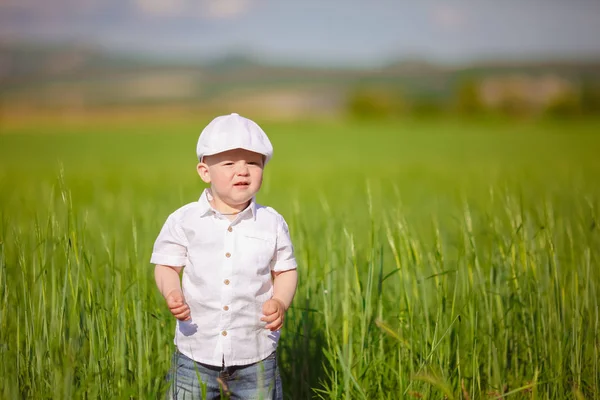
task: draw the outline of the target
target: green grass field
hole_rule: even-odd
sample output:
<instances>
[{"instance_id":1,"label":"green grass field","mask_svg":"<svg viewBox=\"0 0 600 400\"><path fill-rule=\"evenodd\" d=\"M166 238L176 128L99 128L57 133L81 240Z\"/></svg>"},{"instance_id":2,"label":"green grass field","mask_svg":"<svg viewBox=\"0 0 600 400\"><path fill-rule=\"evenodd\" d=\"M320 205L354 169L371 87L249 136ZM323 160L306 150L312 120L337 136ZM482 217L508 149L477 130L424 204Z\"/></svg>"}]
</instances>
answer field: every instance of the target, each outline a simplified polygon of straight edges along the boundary
<instances>
[{"instance_id":1,"label":"green grass field","mask_svg":"<svg viewBox=\"0 0 600 400\"><path fill-rule=\"evenodd\" d=\"M461 399L500 398L600 399L600 121L462 121L451 120L344 123L340 122L262 123L276 148L257 201L273 206L288 220L301 275L298 292L287 317L279 349L286 398L367 399L436 398ZM165 121L154 123L55 124L3 129L0 144L0 398L157 398L165 389L175 323L155 286L149 259L154 239L170 211L197 199L203 187L195 172L195 142L207 120Z\"/></svg>"}]
</instances>

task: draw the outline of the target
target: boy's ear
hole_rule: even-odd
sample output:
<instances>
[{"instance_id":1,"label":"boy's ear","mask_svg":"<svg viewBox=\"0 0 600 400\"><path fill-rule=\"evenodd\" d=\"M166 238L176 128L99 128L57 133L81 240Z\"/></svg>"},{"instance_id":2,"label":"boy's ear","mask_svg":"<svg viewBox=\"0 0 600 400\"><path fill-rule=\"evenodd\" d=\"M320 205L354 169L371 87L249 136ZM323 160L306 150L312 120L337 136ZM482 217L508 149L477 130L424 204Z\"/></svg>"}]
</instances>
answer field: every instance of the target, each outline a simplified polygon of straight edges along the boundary
<instances>
[{"instance_id":1,"label":"boy's ear","mask_svg":"<svg viewBox=\"0 0 600 400\"><path fill-rule=\"evenodd\" d=\"M209 169L208 168L207 164L200 162L197 166L197 171L202 180L206 183L210 183L211 182Z\"/></svg>"}]
</instances>

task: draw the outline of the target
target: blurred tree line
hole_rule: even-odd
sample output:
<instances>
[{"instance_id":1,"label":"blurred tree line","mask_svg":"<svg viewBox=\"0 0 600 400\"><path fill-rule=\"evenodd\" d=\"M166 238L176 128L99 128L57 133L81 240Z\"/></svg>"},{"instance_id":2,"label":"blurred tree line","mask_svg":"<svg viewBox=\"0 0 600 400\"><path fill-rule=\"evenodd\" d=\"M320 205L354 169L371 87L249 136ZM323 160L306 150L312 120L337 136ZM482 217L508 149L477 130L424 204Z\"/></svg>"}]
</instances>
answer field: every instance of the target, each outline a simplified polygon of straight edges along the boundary
<instances>
[{"instance_id":1,"label":"blurred tree line","mask_svg":"<svg viewBox=\"0 0 600 400\"><path fill-rule=\"evenodd\" d=\"M98 48L77 45L27 46L0 42L0 119L12 118L23 119L42 113L77 117L95 112L121 115L163 112L167 115L178 112L210 115L231 110L274 118L291 119L350 116L354 118L391 118L404 115L429 116L440 114L459 115L557 116L562 117L600 115L600 61L556 61L517 62L499 61L453 67L409 59L391 63L380 68L354 69L270 64L248 57L231 55L209 62L138 58L134 55L113 54Z\"/></svg>"},{"instance_id":2,"label":"blurred tree line","mask_svg":"<svg viewBox=\"0 0 600 400\"><path fill-rule=\"evenodd\" d=\"M345 108L350 117L361 119L380 118L390 118L403 115L424 116L443 114L455 114L472 116L486 114L518 117L525 116L572 117L579 116L600 115L600 80L586 79L574 82L558 76L549 75L538 77L532 76L511 75L507 76L459 79L453 86L449 93L442 94L410 93L397 86L377 84L362 84L354 86L347 94Z\"/></svg>"}]
</instances>

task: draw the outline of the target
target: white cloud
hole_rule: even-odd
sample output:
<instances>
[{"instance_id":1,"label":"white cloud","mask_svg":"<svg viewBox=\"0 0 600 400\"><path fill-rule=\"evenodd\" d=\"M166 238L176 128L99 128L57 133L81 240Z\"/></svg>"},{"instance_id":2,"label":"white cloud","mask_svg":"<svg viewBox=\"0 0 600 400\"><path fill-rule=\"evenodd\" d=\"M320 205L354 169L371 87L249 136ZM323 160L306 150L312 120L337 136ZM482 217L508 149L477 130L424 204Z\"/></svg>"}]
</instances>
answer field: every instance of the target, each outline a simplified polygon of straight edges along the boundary
<instances>
[{"instance_id":1,"label":"white cloud","mask_svg":"<svg viewBox=\"0 0 600 400\"><path fill-rule=\"evenodd\" d=\"M33 8L35 4L36 3L32 0L22 0L24 1L16 0L1 0L0 3L0 10L5 9L5 10L16 9L26 9Z\"/></svg>"},{"instance_id":2,"label":"white cloud","mask_svg":"<svg viewBox=\"0 0 600 400\"><path fill-rule=\"evenodd\" d=\"M174 17L183 14L188 6L185 0L134 0L137 9L145 15L159 17Z\"/></svg>"},{"instance_id":3,"label":"white cloud","mask_svg":"<svg viewBox=\"0 0 600 400\"><path fill-rule=\"evenodd\" d=\"M189 16L207 19L215 19L219 20L226 19L233 19L242 15L249 11L255 4L256 0L133 0L138 11L145 15L155 17L172 17Z\"/></svg>"},{"instance_id":4,"label":"white cloud","mask_svg":"<svg viewBox=\"0 0 600 400\"><path fill-rule=\"evenodd\" d=\"M0 12L2 12L4 17L14 12L20 17L26 17L41 20L58 17L56 20L64 21L69 18L76 17L84 17L88 15L94 15L101 11L107 4L114 3L116 0L54 0L50 1L26 0L0 0Z\"/></svg>"},{"instance_id":5,"label":"white cloud","mask_svg":"<svg viewBox=\"0 0 600 400\"><path fill-rule=\"evenodd\" d=\"M242 15L249 11L253 5L252 0L205 0L203 3L206 12L205 16L212 19L232 19Z\"/></svg>"},{"instance_id":6,"label":"white cloud","mask_svg":"<svg viewBox=\"0 0 600 400\"><path fill-rule=\"evenodd\" d=\"M467 20L465 13L461 10L455 7L453 7L447 4L437 4L431 8L431 18L435 25L449 31L457 31L462 29Z\"/></svg>"}]
</instances>

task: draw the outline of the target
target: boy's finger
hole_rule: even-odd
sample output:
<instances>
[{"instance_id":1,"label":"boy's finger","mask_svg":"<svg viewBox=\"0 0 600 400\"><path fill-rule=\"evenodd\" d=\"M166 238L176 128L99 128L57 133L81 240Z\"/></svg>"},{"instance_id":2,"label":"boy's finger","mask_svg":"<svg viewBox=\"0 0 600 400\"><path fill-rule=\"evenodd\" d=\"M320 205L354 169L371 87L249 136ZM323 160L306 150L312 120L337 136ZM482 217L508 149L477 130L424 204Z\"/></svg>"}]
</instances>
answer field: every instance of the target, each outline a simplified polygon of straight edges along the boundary
<instances>
[{"instance_id":1,"label":"boy's finger","mask_svg":"<svg viewBox=\"0 0 600 400\"><path fill-rule=\"evenodd\" d=\"M276 312L278 307L276 303L270 300L269 300L263 304L262 310L264 314L270 314Z\"/></svg>"},{"instance_id":2,"label":"boy's finger","mask_svg":"<svg viewBox=\"0 0 600 400\"><path fill-rule=\"evenodd\" d=\"M272 314L263 316L261 319L261 321L264 321L269 323L275 321L279 316L279 314L278 313L274 313Z\"/></svg>"},{"instance_id":3,"label":"boy's finger","mask_svg":"<svg viewBox=\"0 0 600 400\"><path fill-rule=\"evenodd\" d=\"M189 306L186 304L185 304L182 306L170 308L171 313L175 314L179 314L187 310L189 310Z\"/></svg>"},{"instance_id":4,"label":"boy's finger","mask_svg":"<svg viewBox=\"0 0 600 400\"><path fill-rule=\"evenodd\" d=\"M186 320L190 319L190 315L189 310L188 311L178 314L174 314L175 317L180 320Z\"/></svg>"},{"instance_id":5,"label":"boy's finger","mask_svg":"<svg viewBox=\"0 0 600 400\"><path fill-rule=\"evenodd\" d=\"M181 310L183 311L173 312L171 312L176 318L180 318L177 316L182 315L191 315L190 310Z\"/></svg>"},{"instance_id":6,"label":"boy's finger","mask_svg":"<svg viewBox=\"0 0 600 400\"><path fill-rule=\"evenodd\" d=\"M272 321L266 321L268 322L266 326L264 327L271 327L277 324L282 322L283 320L283 316L277 316L277 317L271 320Z\"/></svg>"},{"instance_id":7,"label":"boy's finger","mask_svg":"<svg viewBox=\"0 0 600 400\"><path fill-rule=\"evenodd\" d=\"M191 314L189 308L176 312L172 312L172 313L176 318L180 319L190 315Z\"/></svg>"},{"instance_id":8,"label":"boy's finger","mask_svg":"<svg viewBox=\"0 0 600 400\"><path fill-rule=\"evenodd\" d=\"M189 305L186 303L171 303L167 304L167 305L171 311L172 310L176 308L186 307Z\"/></svg>"},{"instance_id":9,"label":"boy's finger","mask_svg":"<svg viewBox=\"0 0 600 400\"><path fill-rule=\"evenodd\" d=\"M259 319L262 321L269 321L273 319L277 314L278 313L272 313L270 314L263 314L263 316Z\"/></svg>"},{"instance_id":10,"label":"boy's finger","mask_svg":"<svg viewBox=\"0 0 600 400\"><path fill-rule=\"evenodd\" d=\"M279 316L276 320L270 323L265 326L265 329L269 329L272 331L279 329L282 325L283 319L280 317Z\"/></svg>"},{"instance_id":11,"label":"boy's finger","mask_svg":"<svg viewBox=\"0 0 600 400\"><path fill-rule=\"evenodd\" d=\"M167 301L167 303L169 306L174 305L180 305L185 304L183 298L168 298Z\"/></svg>"},{"instance_id":12,"label":"boy's finger","mask_svg":"<svg viewBox=\"0 0 600 400\"><path fill-rule=\"evenodd\" d=\"M185 304L177 305L173 305L169 306L170 311L171 310L180 309L185 309L190 307L188 305L184 303Z\"/></svg>"},{"instance_id":13,"label":"boy's finger","mask_svg":"<svg viewBox=\"0 0 600 400\"><path fill-rule=\"evenodd\" d=\"M184 303L181 304L169 304L167 305L170 311L171 310L180 309L188 306Z\"/></svg>"}]
</instances>

